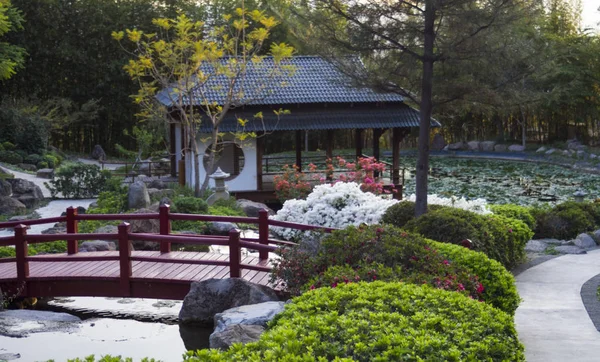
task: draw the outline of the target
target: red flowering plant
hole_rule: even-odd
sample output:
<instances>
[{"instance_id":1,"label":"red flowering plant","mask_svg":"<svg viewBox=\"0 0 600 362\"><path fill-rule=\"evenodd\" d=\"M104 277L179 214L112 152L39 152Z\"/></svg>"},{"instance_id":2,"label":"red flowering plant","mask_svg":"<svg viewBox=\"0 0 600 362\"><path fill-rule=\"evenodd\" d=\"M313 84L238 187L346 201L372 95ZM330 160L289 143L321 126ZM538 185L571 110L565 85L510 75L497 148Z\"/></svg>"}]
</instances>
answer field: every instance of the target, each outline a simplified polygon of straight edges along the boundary
<instances>
[{"instance_id":1,"label":"red flowering plant","mask_svg":"<svg viewBox=\"0 0 600 362\"><path fill-rule=\"evenodd\" d=\"M279 200L297 199L304 198L311 192L312 188L311 183L306 174L300 171L297 165L288 166L290 165L283 165L283 174L274 177L274 186L276 195ZM313 172L316 170L316 166L311 163L308 168Z\"/></svg>"},{"instance_id":2,"label":"red flowering plant","mask_svg":"<svg viewBox=\"0 0 600 362\"><path fill-rule=\"evenodd\" d=\"M453 262L433 249L424 238L390 226L371 225L373 226L351 227L333 233L323 239L317 251L310 253L303 251L302 242L298 248L282 249L281 258L274 266L272 280L282 282L282 286L293 295L312 289L326 286L334 287L342 283L379 280L390 281L401 281L417 284L428 284L434 287L459 292L478 300L482 300L483 287L476 276L468 268Z\"/></svg>"},{"instance_id":3,"label":"red flowering plant","mask_svg":"<svg viewBox=\"0 0 600 362\"><path fill-rule=\"evenodd\" d=\"M311 163L309 166L310 177L305 173L300 171L296 165L291 166L287 165L283 165L283 174L274 177L274 186L277 197L281 202L290 199L304 198L312 191L312 185L337 182L355 182L361 185L361 190L367 192L371 192L378 195L391 192L384 189L384 182L380 176L375 176L376 172L380 175L385 171L385 164L377 161L374 157L364 157L358 158L357 162L349 162L338 156L335 161L330 158L326 159L325 168L322 172L317 172L317 166Z\"/></svg>"}]
</instances>

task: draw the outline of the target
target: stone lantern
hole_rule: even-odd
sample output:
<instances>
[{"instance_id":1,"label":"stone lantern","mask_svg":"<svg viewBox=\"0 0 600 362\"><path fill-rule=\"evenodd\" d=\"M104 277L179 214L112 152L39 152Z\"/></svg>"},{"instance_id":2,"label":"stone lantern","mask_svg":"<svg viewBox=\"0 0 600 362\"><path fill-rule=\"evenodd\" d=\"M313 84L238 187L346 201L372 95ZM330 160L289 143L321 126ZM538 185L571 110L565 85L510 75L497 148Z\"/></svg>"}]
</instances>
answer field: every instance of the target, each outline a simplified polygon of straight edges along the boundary
<instances>
[{"instance_id":1,"label":"stone lantern","mask_svg":"<svg viewBox=\"0 0 600 362\"><path fill-rule=\"evenodd\" d=\"M222 171L219 166L213 174L209 176L211 178L215 180L215 193L210 196L207 200L208 205L214 204L217 200L222 199L226 200L229 199L230 195L225 184L225 179L231 175Z\"/></svg>"},{"instance_id":2,"label":"stone lantern","mask_svg":"<svg viewBox=\"0 0 600 362\"><path fill-rule=\"evenodd\" d=\"M583 202L585 197L587 194L586 192L582 190L577 190L573 195L574 198L576 202Z\"/></svg>"}]
</instances>

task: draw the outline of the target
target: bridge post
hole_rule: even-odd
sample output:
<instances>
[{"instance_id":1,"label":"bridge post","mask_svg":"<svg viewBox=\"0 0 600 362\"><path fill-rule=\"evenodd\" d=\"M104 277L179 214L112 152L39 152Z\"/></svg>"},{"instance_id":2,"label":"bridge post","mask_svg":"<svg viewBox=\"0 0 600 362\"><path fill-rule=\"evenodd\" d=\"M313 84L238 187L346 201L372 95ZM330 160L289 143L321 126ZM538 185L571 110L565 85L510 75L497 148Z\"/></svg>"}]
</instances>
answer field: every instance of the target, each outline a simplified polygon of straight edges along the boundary
<instances>
[{"instance_id":1,"label":"bridge post","mask_svg":"<svg viewBox=\"0 0 600 362\"><path fill-rule=\"evenodd\" d=\"M118 226L119 255L120 259L120 291L122 296L131 296L130 279L132 275L131 252L131 245L128 238L128 234L130 233L130 224L125 222L124 222Z\"/></svg>"},{"instance_id":2,"label":"bridge post","mask_svg":"<svg viewBox=\"0 0 600 362\"><path fill-rule=\"evenodd\" d=\"M241 254L240 243L240 231L233 229L229 233L229 249L230 253L229 257L230 267L230 278L239 278L241 274L240 271Z\"/></svg>"},{"instance_id":3,"label":"bridge post","mask_svg":"<svg viewBox=\"0 0 600 362\"><path fill-rule=\"evenodd\" d=\"M67 212L66 216L67 218L66 224L67 234L74 234L78 233L78 221L76 220L77 212L77 208L70 207L65 211ZM67 240L67 252L69 255L78 253L78 240Z\"/></svg>"},{"instance_id":4,"label":"bridge post","mask_svg":"<svg viewBox=\"0 0 600 362\"><path fill-rule=\"evenodd\" d=\"M159 230L161 235L169 235L171 232L171 224L169 216L170 210L170 205L161 205L159 209ZM167 253L171 252L171 242L160 242L160 253Z\"/></svg>"},{"instance_id":5,"label":"bridge post","mask_svg":"<svg viewBox=\"0 0 600 362\"><path fill-rule=\"evenodd\" d=\"M27 232L28 226L20 224L14 227L15 252L16 256L17 272L18 288L22 288L22 294L26 296L27 290L27 286L26 282L29 277L29 263L27 259L28 255L28 245L25 239Z\"/></svg>"},{"instance_id":6,"label":"bridge post","mask_svg":"<svg viewBox=\"0 0 600 362\"><path fill-rule=\"evenodd\" d=\"M259 243L262 245L268 245L269 230L268 217L268 213L265 209L259 210L259 226L258 224L259 230ZM264 250L259 250L259 261L268 260L268 251Z\"/></svg>"}]
</instances>

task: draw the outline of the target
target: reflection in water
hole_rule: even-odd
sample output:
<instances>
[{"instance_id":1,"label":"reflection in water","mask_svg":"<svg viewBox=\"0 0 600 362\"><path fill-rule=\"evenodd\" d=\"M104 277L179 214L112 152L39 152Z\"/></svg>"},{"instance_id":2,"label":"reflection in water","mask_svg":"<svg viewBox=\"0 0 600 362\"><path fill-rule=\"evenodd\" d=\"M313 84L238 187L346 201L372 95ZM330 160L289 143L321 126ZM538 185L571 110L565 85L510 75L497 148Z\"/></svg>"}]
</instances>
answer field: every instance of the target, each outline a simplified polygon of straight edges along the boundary
<instances>
[{"instance_id":1,"label":"reflection in water","mask_svg":"<svg viewBox=\"0 0 600 362\"><path fill-rule=\"evenodd\" d=\"M184 345L187 350L195 350L209 348L209 337L213 330L213 327L209 327L197 325L184 324L180 324L179 327L180 336L183 341Z\"/></svg>"}]
</instances>

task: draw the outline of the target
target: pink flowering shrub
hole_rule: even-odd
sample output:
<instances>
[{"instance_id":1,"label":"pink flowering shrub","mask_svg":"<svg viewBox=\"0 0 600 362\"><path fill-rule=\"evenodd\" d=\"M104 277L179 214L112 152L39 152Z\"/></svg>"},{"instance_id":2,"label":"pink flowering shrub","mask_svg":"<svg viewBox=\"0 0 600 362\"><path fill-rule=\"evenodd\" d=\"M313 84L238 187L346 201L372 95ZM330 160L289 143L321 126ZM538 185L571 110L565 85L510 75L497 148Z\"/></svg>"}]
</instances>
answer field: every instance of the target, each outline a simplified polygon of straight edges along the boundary
<instances>
[{"instance_id":1,"label":"pink flowering shrub","mask_svg":"<svg viewBox=\"0 0 600 362\"><path fill-rule=\"evenodd\" d=\"M338 231L323 239L317 252L304 250L301 246L296 248L286 248L281 251L281 258L276 264L273 270L272 281L280 281L291 294L296 295L307 290L322 287L335 287L341 283L347 284L352 282L381 280L388 281L401 281L417 284L427 284L437 288L461 293L477 300L483 300L482 295L485 288L479 281L478 276L472 273L465 267L456 263L436 251L420 236L407 233L394 227L373 225L374 226L351 227Z\"/></svg>"},{"instance_id":2,"label":"pink flowering shrub","mask_svg":"<svg viewBox=\"0 0 600 362\"><path fill-rule=\"evenodd\" d=\"M380 176L385 170L385 164L376 161L374 157L361 157L355 162L349 162L338 156L335 160L329 159L326 160L326 169L318 172L316 164L310 164L308 173L301 172L296 165L287 165L283 166L283 174L274 177L274 186L277 197L280 201L305 198L311 191L313 185L340 182L355 182L359 184L363 192L371 192L377 195L390 192L384 189L384 183ZM379 177L374 175L379 172Z\"/></svg>"}]
</instances>

